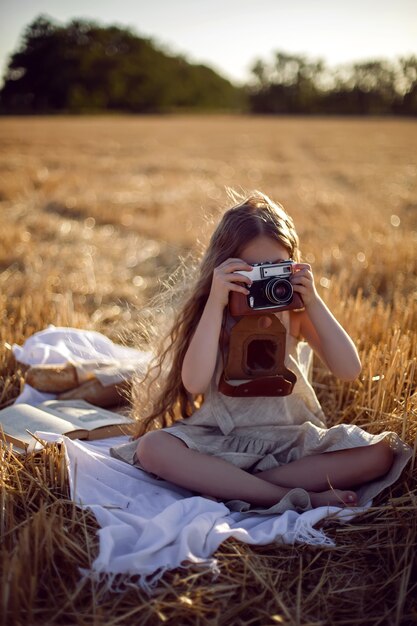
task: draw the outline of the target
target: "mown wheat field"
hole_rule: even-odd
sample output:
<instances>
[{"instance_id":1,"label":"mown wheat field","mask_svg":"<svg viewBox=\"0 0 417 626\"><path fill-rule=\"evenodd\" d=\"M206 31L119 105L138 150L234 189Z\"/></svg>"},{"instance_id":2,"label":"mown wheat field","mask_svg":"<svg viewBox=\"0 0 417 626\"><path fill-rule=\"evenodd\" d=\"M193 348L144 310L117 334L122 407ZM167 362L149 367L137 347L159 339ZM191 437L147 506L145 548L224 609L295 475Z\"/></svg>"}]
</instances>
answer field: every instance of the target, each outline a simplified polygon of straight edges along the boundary
<instances>
[{"instance_id":1,"label":"mown wheat field","mask_svg":"<svg viewBox=\"0 0 417 626\"><path fill-rule=\"evenodd\" d=\"M80 585L78 567L89 567L99 550L94 517L76 508L70 500L63 453L55 444L22 460L1 450L1 599L3 624L251 624L372 625L417 623L416 513L417 509L416 451L417 421L416 369L417 124L408 119L288 118L207 116L109 117L4 118L0 120L0 300L1 304L0 357L0 406L6 406L19 394L25 371L14 361L9 347L50 324L98 330L116 341L143 346L139 323L146 307L182 259L201 250L219 213L230 204L225 188L244 190L259 189L282 203L294 219L300 238L302 256L312 267L319 293L358 346L364 368L355 382L340 382L328 373L318 359L314 361L314 387L331 426L342 421L357 424L373 433L394 430L414 448L414 458L398 482L375 500L371 509L344 525L328 518L322 525L337 547L323 549L305 545L248 546L233 540L223 543L216 554L222 574L214 581L206 571L168 571L151 599L133 586L117 595L89 582Z\"/></svg>"}]
</instances>

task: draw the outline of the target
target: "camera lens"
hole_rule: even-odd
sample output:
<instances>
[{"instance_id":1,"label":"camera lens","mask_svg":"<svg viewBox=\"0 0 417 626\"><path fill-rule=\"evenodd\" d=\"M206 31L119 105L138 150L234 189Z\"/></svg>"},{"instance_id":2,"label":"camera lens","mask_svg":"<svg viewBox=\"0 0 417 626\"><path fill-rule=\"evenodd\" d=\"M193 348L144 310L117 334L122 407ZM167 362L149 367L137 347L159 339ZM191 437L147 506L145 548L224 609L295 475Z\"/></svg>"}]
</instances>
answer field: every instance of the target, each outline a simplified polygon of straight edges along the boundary
<instances>
[{"instance_id":1,"label":"camera lens","mask_svg":"<svg viewBox=\"0 0 417 626\"><path fill-rule=\"evenodd\" d=\"M266 284L265 293L270 302L278 304L285 304L291 300L293 295L293 289L291 284L289 281L282 279L273 279Z\"/></svg>"}]
</instances>

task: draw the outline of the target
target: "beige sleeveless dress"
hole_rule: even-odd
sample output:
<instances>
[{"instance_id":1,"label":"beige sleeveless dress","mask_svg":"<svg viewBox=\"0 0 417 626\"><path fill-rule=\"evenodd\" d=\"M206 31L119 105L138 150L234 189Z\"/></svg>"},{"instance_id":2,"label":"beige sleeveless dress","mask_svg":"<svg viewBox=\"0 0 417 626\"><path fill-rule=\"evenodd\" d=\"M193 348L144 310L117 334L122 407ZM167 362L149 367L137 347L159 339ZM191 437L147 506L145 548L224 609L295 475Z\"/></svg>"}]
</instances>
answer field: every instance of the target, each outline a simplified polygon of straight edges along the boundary
<instances>
[{"instance_id":1,"label":"beige sleeveless dress","mask_svg":"<svg viewBox=\"0 0 417 626\"><path fill-rule=\"evenodd\" d=\"M289 463L306 456L332 451L369 445L387 438L395 453L395 459L389 473L381 478L356 489L359 506L364 504L397 480L412 454L412 449L394 433L389 432L373 435L354 425L344 424L326 428L325 417L311 383L313 352L308 343L298 340L290 334L290 319L288 310L276 314L287 330L285 365L297 375L297 381L290 395L281 397L244 398L228 397L218 391L218 383L224 365L219 351L215 372L201 408L191 416L163 430L180 439L191 449L221 458L253 474ZM276 514L289 510L305 511L311 508L310 497L304 489L295 488L271 508L255 506L240 500L224 502L231 510ZM141 467L134 454L138 440L111 449L112 456ZM230 331L234 320L230 317L226 327Z\"/></svg>"}]
</instances>

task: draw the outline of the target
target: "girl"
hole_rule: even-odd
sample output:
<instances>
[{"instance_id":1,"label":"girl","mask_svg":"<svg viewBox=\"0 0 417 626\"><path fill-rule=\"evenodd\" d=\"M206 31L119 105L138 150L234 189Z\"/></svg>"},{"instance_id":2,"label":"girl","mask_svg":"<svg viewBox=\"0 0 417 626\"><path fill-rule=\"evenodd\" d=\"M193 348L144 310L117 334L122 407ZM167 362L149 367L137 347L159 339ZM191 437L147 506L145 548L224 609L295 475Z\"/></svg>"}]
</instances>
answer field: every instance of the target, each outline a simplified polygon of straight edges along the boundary
<instances>
[{"instance_id":1,"label":"girl","mask_svg":"<svg viewBox=\"0 0 417 626\"><path fill-rule=\"evenodd\" d=\"M353 425L338 425L326 430L324 415L310 382L312 349L335 376L352 382L361 372L360 359L351 338L333 316L316 291L311 265L300 262L299 241L291 218L282 207L260 192L255 192L224 214L213 234L199 270L199 276L190 295L183 305L169 335L169 342L142 384L152 389L164 370L167 374L149 415L140 425L135 441L112 449L113 454L157 476L203 495L224 501L232 510L280 513L289 509L301 511L324 505L351 506L363 504L397 479L411 455L411 449L392 432L372 435ZM248 294L249 278L236 272L251 271L251 264L289 260L296 262L291 280L294 291L301 295L305 308L301 311L282 311L275 313L287 330L285 365L297 374L297 381L291 394L283 397L240 398L223 395L217 388L224 365L223 357L234 322L227 307L231 291ZM180 407L180 418L175 421L175 410ZM157 422L162 428L149 430Z\"/></svg>"}]
</instances>

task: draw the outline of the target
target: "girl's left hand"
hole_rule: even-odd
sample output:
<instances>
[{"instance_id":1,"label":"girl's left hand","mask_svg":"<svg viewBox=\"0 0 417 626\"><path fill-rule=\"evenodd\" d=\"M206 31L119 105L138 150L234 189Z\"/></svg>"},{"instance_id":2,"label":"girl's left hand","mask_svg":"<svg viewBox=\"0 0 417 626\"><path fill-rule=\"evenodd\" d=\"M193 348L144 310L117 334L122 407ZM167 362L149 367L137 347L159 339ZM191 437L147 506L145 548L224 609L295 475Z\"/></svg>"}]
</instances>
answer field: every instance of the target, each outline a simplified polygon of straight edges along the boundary
<instances>
[{"instance_id":1,"label":"girl's left hand","mask_svg":"<svg viewBox=\"0 0 417 626\"><path fill-rule=\"evenodd\" d=\"M306 263L295 263L293 266L294 273L291 278L291 283L295 292L299 293L306 307L307 307L320 298L316 290L312 270L310 265Z\"/></svg>"}]
</instances>

